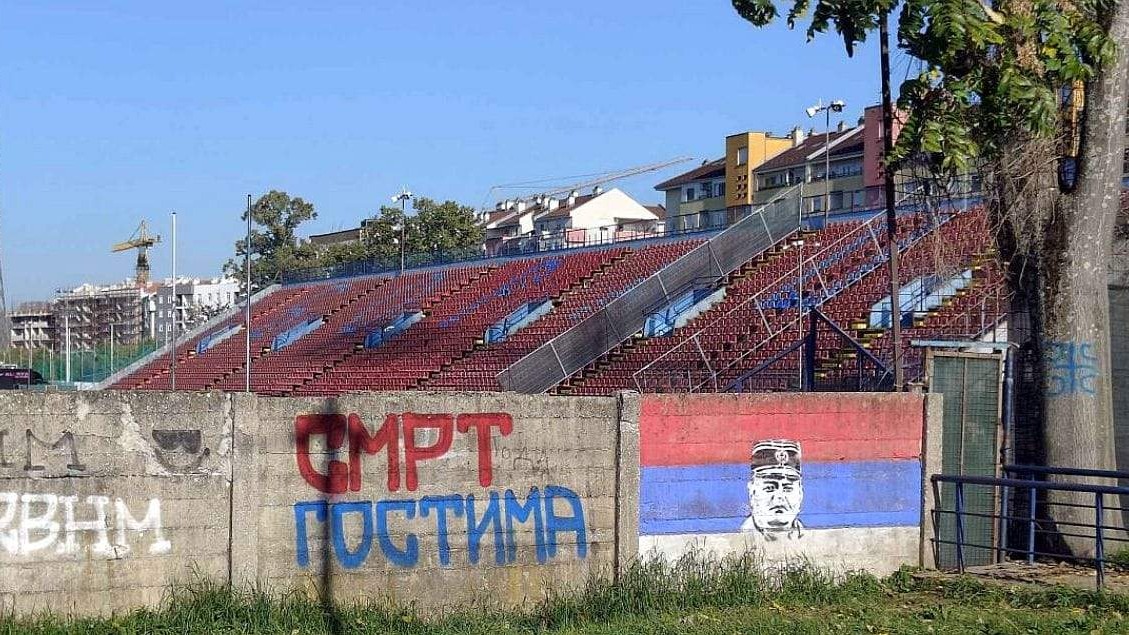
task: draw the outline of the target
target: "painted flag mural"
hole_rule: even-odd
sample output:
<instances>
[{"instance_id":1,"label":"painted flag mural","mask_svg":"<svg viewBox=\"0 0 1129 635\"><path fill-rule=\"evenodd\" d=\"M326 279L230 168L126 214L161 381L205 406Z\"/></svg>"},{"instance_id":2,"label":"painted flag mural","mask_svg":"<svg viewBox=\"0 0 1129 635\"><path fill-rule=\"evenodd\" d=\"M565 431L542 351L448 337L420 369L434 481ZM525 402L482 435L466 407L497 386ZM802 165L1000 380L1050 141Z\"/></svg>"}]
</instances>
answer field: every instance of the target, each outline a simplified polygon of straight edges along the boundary
<instances>
[{"instance_id":1,"label":"painted flag mural","mask_svg":"<svg viewBox=\"0 0 1129 635\"><path fill-rule=\"evenodd\" d=\"M659 554L673 559L691 551L704 550L719 556L753 549L769 562L800 559L837 569L865 569L882 573L918 559L922 497L922 399L911 395L817 395L763 394L759 395L648 395L644 397L640 427L640 549L643 554Z\"/></svg>"}]
</instances>

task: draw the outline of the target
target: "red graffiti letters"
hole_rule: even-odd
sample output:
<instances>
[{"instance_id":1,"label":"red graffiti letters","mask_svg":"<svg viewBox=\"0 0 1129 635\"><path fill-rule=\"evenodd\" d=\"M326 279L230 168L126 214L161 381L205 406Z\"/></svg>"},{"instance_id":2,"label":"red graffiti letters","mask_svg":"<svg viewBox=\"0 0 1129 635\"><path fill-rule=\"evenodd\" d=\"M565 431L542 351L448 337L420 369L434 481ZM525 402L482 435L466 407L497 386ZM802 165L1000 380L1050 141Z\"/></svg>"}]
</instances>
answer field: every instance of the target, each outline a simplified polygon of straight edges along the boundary
<instances>
[{"instance_id":1,"label":"red graffiti letters","mask_svg":"<svg viewBox=\"0 0 1129 635\"><path fill-rule=\"evenodd\" d=\"M403 425L405 452L406 486L409 491L417 490L418 482L417 463L421 460L438 458L446 454L449 450L452 442L454 417L449 414L427 414L403 413ZM438 431L438 438L433 445L420 447L416 445L416 433L417 429L434 429Z\"/></svg>"},{"instance_id":2,"label":"red graffiti letters","mask_svg":"<svg viewBox=\"0 0 1129 635\"><path fill-rule=\"evenodd\" d=\"M484 488L492 484L492 441L494 428L502 436L508 436L514 428L511 416L505 413L430 414L407 413L386 415L380 428L371 433L358 414L352 413L347 416L342 414L301 414L295 418L295 443L297 466L304 480L320 492L335 494L361 490L362 480L362 455L375 455L384 450L387 456L387 490L394 493L400 489L400 442L402 433L406 490L415 491L419 485L418 469L421 462L443 458L450 450L456 429L461 435L474 431L479 482ZM310 458L311 437L324 437L325 449L329 456L325 473L318 472ZM417 434L419 430L435 430L435 441L418 446ZM336 458L348 439L348 463Z\"/></svg>"},{"instance_id":3,"label":"red graffiti letters","mask_svg":"<svg viewBox=\"0 0 1129 635\"><path fill-rule=\"evenodd\" d=\"M398 490L400 481L399 460L399 438L396 414L387 415L381 428L371 435L358 415L354 413L348 416L349 433L350 489L358 492L361 487L361 468L360 453L376 454L383 448L387 448L388 463L387 470L387 486L390 492Z\"/></svg>"},{"instance_id":4,"label":"red graffiti letters","mask_svg":"<svg viewBox=\"0 0 1129 635\"><path fill-rule=\"evenodd\" d=\"M491 441L492 437L491 428L497 426L502 437L512 433L513 425L512 419L509 415L502 413L480 413L478 414L464 414L459 416L457 424L459 433L467 433L472 427L476 430L477 442L479 482L482 487L489 487L492 482Z\"/></svg>"},{"instance_id":5,"label":"red graffiti letters","mask_svg":"<svg viewBox=\"0 0 1129 635\"><path fill-rule=\"evenodd\" d=\"M348 483L349 466L339 461L331 459L328 464L328 474L321 474L313 467L310 458L310 437L316 435L325 435L327 450L334 453L341 448L344 441L346 429L346 416L338 414L302 414L295 418L295 445L299 472L309 484L320 491L328 493L341 493L346 491Z\"/></svg>"}]
</instances>

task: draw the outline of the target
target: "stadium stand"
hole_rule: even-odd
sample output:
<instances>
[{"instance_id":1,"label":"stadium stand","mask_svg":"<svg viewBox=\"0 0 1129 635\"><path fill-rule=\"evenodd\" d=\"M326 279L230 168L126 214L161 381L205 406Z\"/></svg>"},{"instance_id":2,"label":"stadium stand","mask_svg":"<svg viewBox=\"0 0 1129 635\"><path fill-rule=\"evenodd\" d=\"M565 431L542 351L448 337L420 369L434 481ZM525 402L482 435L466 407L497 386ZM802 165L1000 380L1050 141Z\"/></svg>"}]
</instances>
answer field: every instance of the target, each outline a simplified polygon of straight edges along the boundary
<instances>
[{"instance_id":1,"label":"stadium stand","mask_svg":"<svg viewBox=\"0 0 1129 635\"><path fill-rule=\"evenodd\" d=\"M275 395L326 395L358 390L499 390L498 374L543 344L701 244L704 238L689 236L418 270L286 285L252 306L252 390ZM889 360L893 348L886 328L873 326L872 312L890 294L884 267L886 246L879 218L793 233L717 282L724 285L725 297L664 335L645 338L640 331L556 387L557 393L604 395L621 389L668 390L726 390L799 340L803 313L818 309L856 343L881 360ZM904 214L897 237L905 284L943 270L956 277L970 271L965 284L908 319L902 345L913 369L921 365L904 345L913 338L976 338L999 323L1004 313L1002 276L991 254L984 212L977 210ZM176 389L242 390L247 377L242 316L236 315L179 345L175 353ZM826 379L849 373L859 354L834 333L818 335L817 373ZM112 385L120 389L168 389L171 385L170 356L165 353ZM533 305L549 309L499 331L499 323ZM792 375L799 355L780 360L780 373ZM762 389L789 389L785 381Z\"/></svg>"}]
</instances>

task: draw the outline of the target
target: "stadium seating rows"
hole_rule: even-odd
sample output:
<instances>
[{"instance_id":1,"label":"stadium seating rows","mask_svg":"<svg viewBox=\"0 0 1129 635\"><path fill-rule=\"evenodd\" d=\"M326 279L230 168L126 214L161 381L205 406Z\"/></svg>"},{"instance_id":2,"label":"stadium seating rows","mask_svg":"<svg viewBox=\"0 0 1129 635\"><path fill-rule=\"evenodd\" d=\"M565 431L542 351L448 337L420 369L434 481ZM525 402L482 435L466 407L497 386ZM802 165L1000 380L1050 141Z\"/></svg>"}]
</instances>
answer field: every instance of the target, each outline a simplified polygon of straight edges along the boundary
<instances>
[{"instance_id":1,"label":"stadium seating rows","mask_svg":"<svg viewBox=\"0 0 1129 635\"><path fill-rule=\"evenodd\" d=\"M499 390L498 373L696 246L702 239L650 242L425 270L285 286L254 303L251 321L251 389L266 395L324 395L359 390ZM728 276L725 298L686 325L662 337L632 338L559 386L559 392L596 395L637 388L639 376L659 380L645 389L678 389L678 381L666 384L665 373L699 377L708 372L713 383L729 383L797 341L800 294L804 310L817 307L844 329L865 318L876 302L889 295L883 267L885 243L875 221L840 223L789 237ZM941 217L922 214L904 216L898 236L904 282L930 272L943 260L959 272L971 268L988 249L983 212L975 211ZM178 346L175 357L176 389L242 390L247 380L242 316L236 315ZM970 335L970 312L981 311L976 325L995 324L1001 316L997 302L989 311L986 298L999 296L999 270L987 264L978 268L972 285L919 320L905 337ZM113 385L125 389L170 389L172 359L166 353ZM551 301L551 310L498 342L485 343L485 331L527 303ZM821 371L831 376L847 365L831 335L819 348L831 351L819 359ZM884 330L858 334L876 356L889 356L891 348ZM407 315L419 320L374 346L374 335ZM279 349L273 345L288 335L319 319L321 324ZM221 333L230 336L207 348L210 338Z\"/></svg>"}]
</instances>

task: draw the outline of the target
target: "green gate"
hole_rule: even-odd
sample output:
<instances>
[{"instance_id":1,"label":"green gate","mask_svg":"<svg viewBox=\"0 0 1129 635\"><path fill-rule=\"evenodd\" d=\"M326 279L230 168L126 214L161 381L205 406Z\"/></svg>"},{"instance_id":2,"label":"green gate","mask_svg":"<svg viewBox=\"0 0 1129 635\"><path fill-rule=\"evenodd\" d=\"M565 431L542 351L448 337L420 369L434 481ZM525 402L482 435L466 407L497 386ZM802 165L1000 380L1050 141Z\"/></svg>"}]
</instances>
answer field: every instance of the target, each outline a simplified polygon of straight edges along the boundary
<instances>
[{"instance_id":1,"label":"green gate","mask_svg":"<svg viewBox=\"0 0 1129 635\"><path fill-rule=\"evenodd\" d=\"M930 350L927 354L927 379L930 392L943 394L942 455L942 474L998 477L1001 457L1001 401L1003 382L1003 355ZM990 517L998 512L997 493L993 487L964 485L964 496L964 540L966 544L994 545L997 532L996 522ZM964 562L967 567L994 563L994 552L988 548L965 547ZM956 517L946 513L938 521L938 535L941 541L956 541ZM956 567L956 545L941 543L937 550L937 567L944 568ZM940 509L955 510L955 490L951 484L943 484L938 505Z\"/></svg>"}]
</instances>

